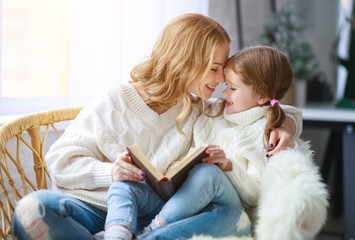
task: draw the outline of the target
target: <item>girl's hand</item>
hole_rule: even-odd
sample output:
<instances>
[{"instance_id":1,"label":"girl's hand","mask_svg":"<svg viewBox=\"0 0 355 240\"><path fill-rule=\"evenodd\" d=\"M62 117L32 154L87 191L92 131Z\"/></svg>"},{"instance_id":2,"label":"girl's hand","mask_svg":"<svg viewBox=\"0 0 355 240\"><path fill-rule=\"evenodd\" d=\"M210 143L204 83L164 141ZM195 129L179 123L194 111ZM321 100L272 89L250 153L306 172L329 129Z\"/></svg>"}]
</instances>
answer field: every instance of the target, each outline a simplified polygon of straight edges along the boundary
<instances>
[{"instance_id":1,"label":"girl's hand","mask_svg":"<svg viewBox=\"0 0 355 240\"><path fill-rule=\"evenodd\" d=\"M202 162L208 163L212 163L217 165L222 171L231 171L232 169L232 162L228 159L227 159L225 154L224 152L219 146L215 145L209 145L211 144L207 145L206 146L206 153L210 155L209 156L202 159Z\"/></svg>"},{"instance_id":2,"label":"girl's hand","mask_svg":"<svg viewBox=\"0 0 355 240\"><path fill-rule=\"evenodd\" d=\"M127 152L122 152L117 158L112 168L112 178L113 182L122 181L141 181L145 180L146 176L145 173L134 165L133 165L129 155Z\"/></svg>"},{"instance_id":3,"label":"girl's hand","mask_svg":"<svg viewBox=\"0 0 355 240\"><path fill-rule=\"evenodd\" d=\"M267 153L266 157L270 157L274 154L285 149L287 147L294 147L294 140L291 133L290 133L288 129L282 126L279 128L275 129L270 133L269 146L270 150Z\"/></svg>"}]
</instances>

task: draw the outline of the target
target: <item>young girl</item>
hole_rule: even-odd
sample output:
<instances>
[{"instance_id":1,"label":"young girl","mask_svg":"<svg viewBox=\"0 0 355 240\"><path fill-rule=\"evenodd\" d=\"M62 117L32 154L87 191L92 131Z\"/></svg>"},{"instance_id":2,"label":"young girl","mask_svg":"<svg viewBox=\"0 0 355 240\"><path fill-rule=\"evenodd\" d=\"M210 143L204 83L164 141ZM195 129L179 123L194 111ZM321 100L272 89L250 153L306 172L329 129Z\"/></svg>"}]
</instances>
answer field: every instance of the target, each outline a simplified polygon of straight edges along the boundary
<instances>
[{"instance_id":1,"label":"young girl","mask_svg":"<svg viewBox=\"0 0 355 240\"><path fill-rule=\"evenodd\" d=\"M268 154L268 150L276 146L269 145L270 131L281 126L285 118L285 113L279 102L291 85L293 74L290 64L285 54L278 50L264 46L256 46L242 50L229 59L226 69L226 87L223 93L225 100L224 116L216 119L200 118L195 127L194 134L196 144L209 143L217 146L210 145L209 149L214 155L205 160L214 163L218 159L231 159L234 169L226 174L237 191L243 204L247 210L254 208L258 200L260 181L261 175L272 154ZM209 125L212 129L206 132Z\"/></svg>"},{"instance_id":2,"label":"young girl","mask_svg":"<svg viewBox=\"0 0 355 240\"><path fill-rule=\"evenodd\" d=\"M288 58L280 51L266 46L259 46L243 49L229 59L226 68L226 77L227 85L223 93L226 97L224 104L224 115L217 118L211 118L207 116L201 116L195 124L194 133L195 146L207 144L207 151L210 155L203 160L207 163L214 163L220 166L230 166L231 171L224 171L238 193L245 207L249 209L256 206L259 189L259 179L271 155L267 152L275 146L268 146L271 131L281 126L286 116L278 101L284 96L292 81L293 74ZM177 194L169 200L153 221L146 231L156 230L150 233L151 237L164 233L164 229L158 227L176 220L182 217L182 211L186 217L189 213L182 209L187 206L195 211L199 211L199 202L187 200L195 193L183 191L187 194L183 196L179 189ZM246 215L241 217L241 221L237 226L238 230L242 226L250 225ZM204 194L205 189L201 188L197 194ZM239 203L239 197L233 200ZM182 188L188 183L187 179ZM192 210L189 214L195 214ZM144 235L139 238L144 238Z\"/></svg>"}]
</instances>

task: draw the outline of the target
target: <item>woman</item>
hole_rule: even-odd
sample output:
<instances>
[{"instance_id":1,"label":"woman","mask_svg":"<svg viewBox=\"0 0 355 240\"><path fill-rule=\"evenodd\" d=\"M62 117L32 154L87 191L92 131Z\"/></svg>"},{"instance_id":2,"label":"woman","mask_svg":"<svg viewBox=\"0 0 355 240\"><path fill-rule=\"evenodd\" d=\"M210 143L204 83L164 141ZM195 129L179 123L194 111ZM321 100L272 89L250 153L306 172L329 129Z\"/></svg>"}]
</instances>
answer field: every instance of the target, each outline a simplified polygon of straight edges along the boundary
<instances>
[{"instance_id":1,"label":"woman","mask_svg":"<svg viewBox=\"0 0 355 240\"><path fill-rule=\"evenodd\" d=\"M104 229L106 215L107 193L109 186L114 182L130 181L139 182L144 179L144 173L126 160L126 146L136 144L157 168L163 173L179 157L186 154L190 147L194 122L204 110L203 100L207 100L219 83L225 82L224 67L228 59L230 39L225 30L216 22L209 18L199 14L185 14L174 19L164 28L154 47L149 59L135 67L131 73L132 81L112 88L106 94L99 96L86 106L68 128L61 138L52 146L46 157L47 163L52 177L53 187L56 191L38 191L28 195L20 201L16 209L13 222L14 235L20 239L38 239L49 236L53 239L92 239L94 234ZM211 204L201 213L191 218L176 223L168 236L177 238L181 236L186 237L202 233L211 235L215 228L208 228L206 222L211 221L220 231L218 235L233 234L235 217L233 209L220 205ZM294 132L293 120L287 119L288 129L274 132L273 144L280 139L280 147L292 143L292 135L287 132ZM153 216L143 215L138 220L136 231L149 224ZM279 139L279 132L283 137Z\"/></svg>"}]
</instances>

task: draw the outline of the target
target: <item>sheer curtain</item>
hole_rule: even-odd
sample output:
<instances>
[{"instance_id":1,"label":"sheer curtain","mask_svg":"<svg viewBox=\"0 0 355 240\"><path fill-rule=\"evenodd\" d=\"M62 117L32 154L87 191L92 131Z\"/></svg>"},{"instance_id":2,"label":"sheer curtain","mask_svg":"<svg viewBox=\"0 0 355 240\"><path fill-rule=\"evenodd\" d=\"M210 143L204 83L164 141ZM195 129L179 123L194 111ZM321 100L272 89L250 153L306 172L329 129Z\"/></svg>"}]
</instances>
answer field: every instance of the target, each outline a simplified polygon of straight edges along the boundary
<instances>
[{"instance_id":1,"label":"sheer curtain","mask_svg":"<svg viewBox=\"0 0 355 240\"><path fill-rule=\"evenodd\" d=\"M208 15L209 0L106 0L102 1L88 0L72 0L72 16L70 70L70 105L84 105L97 94L110 86L120 82L127 82L130 78L130 71L134 65L150 54L150 52L160 31L166 23L176 16L184 13L193 12Z\"/></svg>"}]
</instances>

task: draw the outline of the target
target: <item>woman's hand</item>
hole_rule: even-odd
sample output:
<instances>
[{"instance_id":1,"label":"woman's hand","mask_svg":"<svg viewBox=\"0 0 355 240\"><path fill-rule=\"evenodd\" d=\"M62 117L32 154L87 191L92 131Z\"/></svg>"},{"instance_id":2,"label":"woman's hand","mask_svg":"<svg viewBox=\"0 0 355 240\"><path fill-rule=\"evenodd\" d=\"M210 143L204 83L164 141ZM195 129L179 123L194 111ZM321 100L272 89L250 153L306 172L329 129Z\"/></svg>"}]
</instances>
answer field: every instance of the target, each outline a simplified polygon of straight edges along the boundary
<instances>
[{"instance_id":1,"label":"woman's hand","mask_svg":"<svg viewBox=\"0 0 355 240\"><path fill-rule=\"evenodd\" d=\"M112 178L113 182L122 181L141 181L145 180L146 176L145 173L134 165L133 165L129 155L127 152L124 152L119 155L116 160L112 168Z\"/></svg>"},{"instance_id":2,"label":"woman's hand","mask_svg":"<svg viewBox=\"0 0 355 240\"><path fill-rule=\"evenodd\" d=\"M202 159L203 162L207 163L211 163L215 164L223 171L231 171L232 169L232 162L228 159L227 159L225 154L224 152L219 146L215 145L209 145L211 144L207 145L206 146L206 153L210 155L209 156Z\"/></svg>"},{"instance_id":3,"label":"woman's hand","mask_svg":"<svg viewBox=\"0 0 355 240\"><path fill-rule=\"evenodd\" d=\"M285 149L287 147L293 147L294 145L294 140L291 133L290 133L288 128L287 128L282 125L281 127L273 130L270 134L269 145L270 149L267 153L266 157L270 157L274 154Z\"/></svg>"}]
</instances>

